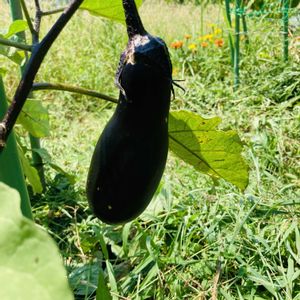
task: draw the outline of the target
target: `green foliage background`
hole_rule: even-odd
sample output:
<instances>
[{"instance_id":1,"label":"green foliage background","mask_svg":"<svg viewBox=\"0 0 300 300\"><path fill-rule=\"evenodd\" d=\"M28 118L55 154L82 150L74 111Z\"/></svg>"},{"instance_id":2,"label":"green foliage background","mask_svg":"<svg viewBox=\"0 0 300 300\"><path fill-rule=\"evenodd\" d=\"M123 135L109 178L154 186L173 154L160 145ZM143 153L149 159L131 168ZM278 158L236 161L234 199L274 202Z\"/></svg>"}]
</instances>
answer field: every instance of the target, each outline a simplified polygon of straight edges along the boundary
<instances>
[{"instance_id":1,"label":"green foliage background","mask_svg":"<svg viewBox=\"0 0 300 300\"><path fill-rule=\"evenodd\" d=\"M237 131L241 139L247 146L244 156L250 167L250 183L244 194L221 179L215 187L212 179L197 172L170 153L164 177L152 203L140 218L124 226L107 226L93 217L87 206L85 191L85 181L91 155L100 133L115 108L112 104L82 96L54 91L36 94L50 113L50 136L42 140L46 161L47 189L42 195L32 195L33 210L36 222L44 227L55 240L62 254L76 299L94 299L98 281L116 297L134 299L211 299L217 291L218 299L299 299L300 292L299 279L300 236L299 231L299 139L299 53L295 45L295 36L290 38L290 60L288 64L282 63L282 46L280 32L280 21L271 22L263 18L249 18L250 40L249 48L242 42L241 85L237 93L232 90L232 71L227 40L228 29L223 20L223 10L217 6L210 6L206 9L204 34L210 34L214 24L223 30L224 47L218 49L212 40L206 48L201 47L198 38L201 31L199 19L200 9L192 4L177 6L158 1L146 1L141 8L142 18L150 32L162 36L169 46L175 39L184 41L184 48L177 50L170 48L174 69L174 79L184 79L185 95L178 89L172 104L172 110L186 109L209 118L220 116L223 121L219 129ZM126 44L125 30L123 25L93 17L82 11L74 18L50 51L38 75L37 81L59 82L92 88L116 97L118 93L113 80L120 53ZM9 98L13 93L18 82L16 65L1 58L1 68L6 69L5 81ZM30 148L26 132L18 125L19 141L28 157ZM43 23L43 33L53 22L54 16ZM192 43L197 43L197 52L193 53L188 47ZM6 10L0 24L9 18ZM185 33L192 36L190 40L184 40Z\"/></svg>"}]
</instances>

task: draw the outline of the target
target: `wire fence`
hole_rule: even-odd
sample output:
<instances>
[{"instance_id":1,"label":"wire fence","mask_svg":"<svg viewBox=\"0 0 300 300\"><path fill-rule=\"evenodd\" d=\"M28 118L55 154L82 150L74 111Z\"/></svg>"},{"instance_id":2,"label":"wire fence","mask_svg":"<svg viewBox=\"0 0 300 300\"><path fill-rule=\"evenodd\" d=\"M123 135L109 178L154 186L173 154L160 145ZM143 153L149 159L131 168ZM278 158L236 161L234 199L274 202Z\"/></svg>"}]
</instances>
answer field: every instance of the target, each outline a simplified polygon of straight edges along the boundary
<instances>
[{"instance_id":1,"label":"wire fence","mask_svg":"<svg viewBox=\"0 0 300 300\"><path fill-rule=\"evenodd\" d=\"M296 8L300 1L296 0L279 0L269 3L264 1L260 7L253 7L254 1L249 5L242 0L236 0L233 5L230 0L225 0L225 6L227 22L230 29L228 36L234 73L234 88L237 89L240 82L240 44L241 36L245 36L245 42L249 43L248 35L249 31L247 24L248 18L266 18L270 20L281 21L281 29L279 33L282 37L283 59L286 63L289 58L289 35L293 28L294 27L289 27L289 20L290 16L293 16L292 23L295 28L294 29L300 28L300 20L299 9ZM232 16L234 16L234 23L233 25Z\"/></svg>"}]
</instances>

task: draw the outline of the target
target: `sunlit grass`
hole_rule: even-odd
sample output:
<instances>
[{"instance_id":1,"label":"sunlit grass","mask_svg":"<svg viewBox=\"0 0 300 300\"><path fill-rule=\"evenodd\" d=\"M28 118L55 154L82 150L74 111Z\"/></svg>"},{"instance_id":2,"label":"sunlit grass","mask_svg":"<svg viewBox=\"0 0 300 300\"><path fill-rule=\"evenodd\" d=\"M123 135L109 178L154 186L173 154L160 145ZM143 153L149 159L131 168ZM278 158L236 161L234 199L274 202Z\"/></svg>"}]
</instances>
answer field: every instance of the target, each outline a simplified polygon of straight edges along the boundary
<instances>
[{"instance_id":1,"label":"sunlit grass","mask_svg":"<svg viewBox=\"0 0 300 300\"><path fill-rule=\"evenodd\" d=\"M99 266L106 268L99 240L104 238L114 272L117 283L116 294L129 299L300 299L300 283L299 185L299 128L299 65L292 56L288 65L282 64L282 50L279 21L249 19L250 43L248 49L242 40L241 85L238 91L233 92L233 75L230 63L227 35L228 31L222 18L222 8L216 6L206 7L204 34L210 34L212 22L222 29L223 46L218 47L212 42L206 47L200 46L200 8L192 5L181 6L155 1L146 1L140 12L149 31L164 38L169 46L175 40L183 40L185 49L170 50L177 79L186 79L181 84L186 89L186 93L176 89L176 98L172 102L172 109L189 109L207 117L217 115L222 117L222 129L237 130L245 145L244 155L250 167L250 184L244 194L222 180L215 188L211 179L198 173L170 154L161 186L153 202L141 217L126 226L108 226L93 218L87 206L84 189L90 159L96 142L113 109L112 105L99 100L61 92L38 92L34 95L48 107L51 120L51 136L42 140L42 144L52 156L52 161L74 177L74 183L50 168L46 169L49 187L45 194L34 198L33 204L36 221L46 227L58 243L70 273L70 279L77 298L93 299L92 289L88 290L84 282L76 279L76 271L86 270L94 273L89 282L96 285ZM91 88L117 97L118 91L114 84L114 76L120 54L126 43L125 29L121 25L95 18L84 12L79 12L60 36L47 56L38 75L38 81L61 82ZM17 79L17 68L5 62L9 73L4 77L9 96L13 94ZM192 52L184 38L187 33L197 45L197 51ZM53 17L43 21L43 33L54 22Z\"/></svg>"}]
</instances>

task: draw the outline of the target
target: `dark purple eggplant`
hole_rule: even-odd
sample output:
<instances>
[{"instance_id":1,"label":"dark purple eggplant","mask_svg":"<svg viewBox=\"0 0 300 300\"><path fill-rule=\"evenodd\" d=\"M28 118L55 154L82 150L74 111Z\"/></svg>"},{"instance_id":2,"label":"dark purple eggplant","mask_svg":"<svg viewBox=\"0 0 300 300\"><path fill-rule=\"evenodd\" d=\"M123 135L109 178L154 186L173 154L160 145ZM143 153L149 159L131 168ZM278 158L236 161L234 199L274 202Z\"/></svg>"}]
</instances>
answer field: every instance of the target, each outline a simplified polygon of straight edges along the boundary
<instances>
[{"instance_id":1,"label":"dark purple eggplant","mask_svg":"<svg viewBox=\"0 0 300 300\"><path fill-rule=\"evenodd\" d=\"M123 5L125 12L127 29L129 40L126 48L121 56L118 70L116 76L116 83L120 90L119 99L115 112L104 129L94 151L90 166L87 183L87 195L90 206L97 217L104 222L111 224L117 224L127 222L135 218L144 211L154 194L161 179L165 167L168 150L168 118L172 88L172 66L167 48L163 40L148 34L144 28L133 0L123 0Z\"/></svg>"}]
</instances>

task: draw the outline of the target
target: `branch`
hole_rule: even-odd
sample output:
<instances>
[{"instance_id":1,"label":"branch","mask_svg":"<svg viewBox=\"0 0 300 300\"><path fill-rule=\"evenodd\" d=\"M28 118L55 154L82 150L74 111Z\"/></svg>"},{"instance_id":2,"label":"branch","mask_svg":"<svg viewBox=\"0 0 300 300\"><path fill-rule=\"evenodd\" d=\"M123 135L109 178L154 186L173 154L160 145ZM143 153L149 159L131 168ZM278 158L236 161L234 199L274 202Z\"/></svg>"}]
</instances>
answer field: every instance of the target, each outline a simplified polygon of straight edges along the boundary
<instances>
[{"instance_id":1,"label":"branch","mask_svg":"<svg viewBox=\"0 0 300 300\"><path fill-rule=\"evenodd\" d=\"M46 16L54 14L61 12L65 10L65 8L59 8L55 9L47 11L42 12L42 16Z\"/></svg>"},{"instance_id":2,"label":"branch","mask_svg":"<svg viewBox=\"0 0 300 300\"><path fill-rule=\"evenodd\" d=\"M35 0L35 5L36 11L34 25L35 32L32 36L33 42L33 44L37 44L39 41L40 24L41 24L42 13L40 5L39 0Z\"/></svg>"},{"instance_id":3,"label":"branch","mask_svg":"<svg viewBox=\"0 0 300 300\"><path fill-rule=\"evenodd\" d=\"M116 103L118 102L118 100L114 98L98 92L93 90L81 88L63 84L42 83L34 83L32 87L32 91L45 90L58 90L70 92L89 96L97 98L111 102Z\"/></svg>"},{"instance_id":4,"label":"branch","mask_svg":"<svg viewBox=\"0 0 300 300\"><path fill-rule=\"evenodd\" d=\"M9 107L0 125L0 152L2 151L8 137L24 105L33 85L33 81L40 67L42 62L53 43L68 22L84 0L73 0L67 8L63 13L58 19L50 30L40 43L36 45L28 62L25 69L21 80L13 98L12 103Z\"/></svg>"},{"instance_id":5,"label":"branch","mask_svg":"<svg viewBox=\"0 0 300 300\"><path fill-rule=\"evenodd\" d=\"M32 46L30 45L25 44L18 42L7 39L1 38L0 36L0 44L7 46L14 47L18 49L20 49L22 50L31 52L32 50Z\"/></svg>"},{"instance_id":6,"label":"branch","mask_svg":"<svg viewBox=\"0 0 300 300\"><path fill-rule=\"evenodd\" d=\"M36 34L35 33L35 30L32 23L28 10L26 4L24 0L20 0L20 3L26 19L29 29L32 35Z\"/></svg>"}]
</instances>

